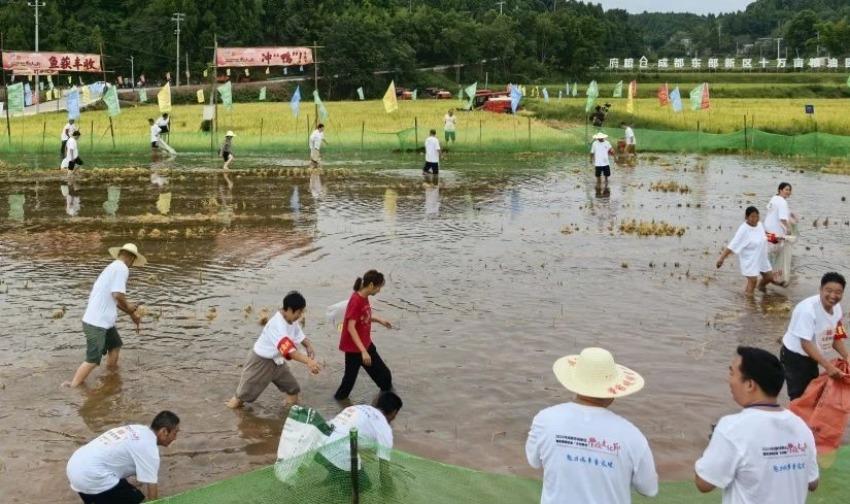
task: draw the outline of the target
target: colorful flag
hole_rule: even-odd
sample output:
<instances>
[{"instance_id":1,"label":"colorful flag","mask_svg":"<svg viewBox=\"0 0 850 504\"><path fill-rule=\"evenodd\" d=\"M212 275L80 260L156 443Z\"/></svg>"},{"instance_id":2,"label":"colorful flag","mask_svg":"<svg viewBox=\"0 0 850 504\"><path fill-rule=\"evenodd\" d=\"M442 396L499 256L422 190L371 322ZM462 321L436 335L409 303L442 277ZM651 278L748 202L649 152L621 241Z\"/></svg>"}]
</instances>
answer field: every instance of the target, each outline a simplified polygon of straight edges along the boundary
<instances>
[{"instance_id":1,"label":"colorful flag","mask_svg":"<svg viewBox=\"0 0 850 504\"><path fill-rule=\"evenodd\" d=\"M103 96L103 101L107 106L108 110L108 114L111 118L120 114L120 106L117 94L116 86L110 85L107 89Z\"/></svg>"},{"instance_id":2,"label":"colorful flag","mask_svg":"<svg viewBox=\"0 0 850 504\"><path fill-rule=\"evenodd\" d=\"M657 92L657 96L659 101L659 106L664 106L668 104L670 100L669 99L669 94L667 82L661 86L659 88Z\"/></svg>"},{"instance_id":3,"label":"colorful flag","mask_svg":"<svg viewBox=\"0 0 850 504\"><path fill-rule=\"evenodd\" d=\"M674 112L680 112L683 110L683 106L680 93L678 86L670 93L669 99L670 98L671 105Z\"/></svg>"},{"instance_id":4,"label":"colorful flag","mask_svg":"<svg viewBox=\"0 0 850 504\"><path fill-rule=\"evenodd\" d=\"M172 108L171 99L171 95L170 84L166 83L160 90L157 95L157 99L159 108L161 113L170 112Z\"/></svg>"},{"instance_id":5,"label":"colorful flag","mask_svg":"<svg viewBox=\"0 0 850 504\"><path fill-rule=\"evenodd\" d=\"M8 111L11 113L21 113L24 109L24 90L22 82L7 86Z\"/></svg>"},{"instance_id":6,"label":"colorful flag","mask_svg":"<svg viewBox=\"0 0 850 504\"><path fill-rule=\"evenodd\" d=\"M300 110L301 95L300 88L300 84L296 89L291 98L290 102L290 106L293 116L294 117L298 117Z\"/></svg>"},{"instance_id":7,"label":"colorful flag","mask_svg":"<svg viewBox=\"0 0 850 504\"><path fill-rule=\"evenodd\" d=\"M572 87L572 91L571 93L572 97L577 97L578 95L578 86L577 82L575 82Z\"/></svg>"},{"instance_id":8,"label":"colorful flag","mask_svg":"<svg viewBox=\"0 0 850 504\"><path fill-rule=\"evenodd\" d=\"M476 92L477 88L477 82L476 82L465 88L464 92L468 98L467 104L465 108L467 110L472 110L473 105Z\"/></svg>"},{"instance_id":9,"label":"colorful flag","mask_svg":"<svg viewBox=\"0 0 850 504\"><path fill-rule=\"evenodd\" d=\"M544 87L542 91L544 99L544 102L547 103L549 102L549 94L547 88Z\"/></svg>"},{"instance_id":10,"label":"colorful flag","mask_svg":"<svg viewBox=\"0 0 850 504\"><path fill-rule=\"evenodd\" d=\"M141 89L138 91L139 101L141 103L146 103L148 100L147 94L145 89Z\"/></svg>"},{"instance_id":11,"label":"colorful flag","mask_svg":"<svg viewBox=\"0 0 850 504\"><path fill-rule=\"evenodd\" d=\"M328 116L328 113L321 99L320 98L318 90L314 90L313 92L314 104L318 106L319 115L322 120L326 120Z\"/></svg>"},{"instance_id":12,"label":"colorful flag","mask_svg":"<svg viewBox=\"0 0 850 504\"><path fill-rule=\"evenodd\" d=\"M25 105L30 107L33 103L33 94L32 89L28 81L27 83L24 83L24 97Z\"/></svg>"},{"instance_id":13,"label":"colorful flag","mask_svg":"<svg viewBox=\"0 0 850 504\"><path fill-rule=\"evenodd\" d=\"M245 68L244 71L245 75L248 76L250 75L250 72L248 68Z\"/></svg>"},{"instance_id":14,"label":"colorful flag","mask_svg":"<svg viewBox=\"0 0 850 504\"><path fill-rule=\"evenodd\" d=\"M205 98L204 94L203 89L198 89L196 95L197 101L199 104L203 104L205 102Z\"/></svg>"},{"instance_id":15,"label":"colorful flag","mask_svg":"<svg viewBox=\"0 0 850 504\"><path fill-rule=\"evenodd\" d=\"M231 110L233 106L232 101L232 84L230 80L225 83L217 88L222 101L222 104L226 109Z\"/></svg>"},{"instance_id":16,"label":"colorful flag","mask_svg":"<svg viewBox=\"0 0 850 504\"><path fill-rule=\"evenodd\" d=\"M81 101L83 106L86 106L92 102L91 91L89 86L82 86L81 91L82 100Z\"/></svg>"},{"instance_id":17,"label":"colorful flag","mask_svg":"<svg viewBox=\"0 0 850 504\"><path fill-rule=\"evenodd\" d=\"M264 86L260 88L259 95L259 101L264 101L266 100L266 96L267 88Z\"/></svg>"},{"instance_id":18,"label":"colorful flag","mask_svg":"<svg viewBox=\"0 0 850 504\"><path fill-rule=\"evenodd\" d=\"M66 104L69 119L78 119L80 116L80 95L79 91L74 87L67 95L67 106Z\"/></svg>"},{"instance_id":19,"label":"colorful flag","mask_svg":"<svg viewBox=\"0 0 850 504\"><path fill-rule=\"evenodd\" d=\"M414 89L411 97L413 101L417 100L418 89Z\"/></svg>"},{"instance_id":20,"label":"colorful flag","mask_svg":"<svg viewBox=\"0 0 850 504\"><path fill-rule=\"evenodd\" d=\"M365 100L365 96L363 87L358 87L357 90L358 99L362 101Z\"/></svg>"},{"instance_id":21,"label":"colorful flag","mask_svg":"<svg viewBox=\"0 0 850 504\"><path fill-rule=\"evenodd\" d=\"M208 77L208 70L206 69L205 68L203 72L203 76L204 78Z\"/></svg>"},{"instance_id":22,"label":"colorful flag","mask_svg":"<svg viewBox=\"0 0 850 504\"><path fill-rule=\"evenodd\" d=\"M622 98L623 82L622 80L616 84L612 97L615 98Z\"/></svg>"},{"instance_id":23,"label":"colorful flag","mask_svg":"<svg viewBox=\"0 0 850 504\"><path fill-rule=\"evenodd\" d=\"M850 87L850 76L848 76L847 83L848 87Z\"/></svg>"},{"instance_id":24,"label":"colorful flag","mask_svg":"<svg viewBox=\"0 0 850 504\"><path fill-rule=\"evenodd\" d=\"M562 98L563 94L563 90L558 90L558 100L560 101Z\"/></svg>"},{"instance_id":25,"label":"colorful flag","mask_svg":"<svg viewBox=\"0 0 850 504\"><path fill-rule=\"evenodd\" d=\"M597 84L594 79L589 85L586 94L587 98L586 105L586 113L589 113L592 109L596 99L599 93Z\"/></svg>"},{"instance_id":26,"label":"colorful flag","mask_svg":"<svg viewBox=\"0 0 850 504\"><path fill-rule=\"evenodd\" d=\"M396 89L393 81L391 81L383 98L383 102L385 110L388 114L394 112L398 110L398 106L396 94Z\"/></svg>"},{"instance_id":27,"label":"colorful flag","mask_svg":"<svg viewBox=\"0 0 850 504\"><path fill-rule=\"evenodd\" d=\"M634 114L634 100L637 94L637 82L634 80L629 83L628 91L628 95L626 107L627 113Z\"/></svg>"},{"instance_id":28,"label":"colorful flag","mask_svg":"<svg viewBox=\"0 0 850 504\"><path fill-rule=\"evenodd\" d=\"M522 94L518 86L511 85L510 88L511 110L515 114L519 104L522 98Z\"/></svg>"},{"instance_id":29,"label":"colorful flag","mask_svg":"<svg viewBox=\"0 0 850 504\"><path fill-rule=\"evenodd\" d=\"M691 109L695 111L702 109L706 109L710 108L710 103L709 92L707 83L704 83L690 91Z\"/></svg>"}]
</instances>

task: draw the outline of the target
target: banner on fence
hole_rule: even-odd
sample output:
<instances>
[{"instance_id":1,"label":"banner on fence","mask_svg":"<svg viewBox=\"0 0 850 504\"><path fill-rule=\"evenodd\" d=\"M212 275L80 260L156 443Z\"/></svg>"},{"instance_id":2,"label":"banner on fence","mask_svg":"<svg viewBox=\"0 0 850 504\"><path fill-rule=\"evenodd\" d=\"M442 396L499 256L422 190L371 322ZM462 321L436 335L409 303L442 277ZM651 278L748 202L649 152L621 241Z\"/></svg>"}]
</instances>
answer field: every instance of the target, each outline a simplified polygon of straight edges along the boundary
<instances>
[{"instance_id":1,"label":"banner on fence","mask_svg":"<svg viewBox=\"0 0 850 504\"><path fill-rule=\"evenodd\" d=\"M308 47L258 47L254 48L217 48L216 53L216 65L221 67L290 66L312 64L313 60L312 50Z\"/></svg>"},{"instance_id":2,"label":"banner on fence","mask_svg":"<svg viewBox=\"0 0 850 504\"><path fill-rule=\"evenodd\" d=\"M230 80L225 83L217 88L222 101L222 104L226 109L231 110L233 105L232 102L232 84Z\"/></svg>"},{"instance_id":3,"label":"banner on fence","mask_svg":"<svg viewBox=\"0 0 850 504\"><path fill-rule=\"evenodd\" d=\"M80 92L74 87L67 95L67 106L66 104L69 119L78 119L80 116Z\"/></svg>"},{"instance_id":4,"label":"banner on fence","mask_svg":"<svg viewBox=\"0 0 850 504\"><path fill-rule=\"evenodd\" d=\"M103 95L103 101L107 106L108 110L108 114L111 118L120 114L120 107L118 98L116 88L115 86L110 85L106 91Z\"/></svg>"},{"instance_id":5,"label":"banner on fence","mask_svg":"<svg viewBox=\"0 0 850 504\"><path fill-rule=\"evenodd\" d=\"M17 83L12 85L7 86L7 93L8 109L10 113L19 113L24 111L24 89L22 83Z\"/></svg>"},{"instance_id":6,"label":"banner on fence","mask_svg":"<svg viewBox=\"0 0 850 504\"><path fill-rule=\"evenodd\" d=\"M81 72L98 73L102 72L100 55L76 53L2 51L3 71L10 71L20 75L29 75L50 73L55 74L59 72Z\"/></svg>"}]
</instances>

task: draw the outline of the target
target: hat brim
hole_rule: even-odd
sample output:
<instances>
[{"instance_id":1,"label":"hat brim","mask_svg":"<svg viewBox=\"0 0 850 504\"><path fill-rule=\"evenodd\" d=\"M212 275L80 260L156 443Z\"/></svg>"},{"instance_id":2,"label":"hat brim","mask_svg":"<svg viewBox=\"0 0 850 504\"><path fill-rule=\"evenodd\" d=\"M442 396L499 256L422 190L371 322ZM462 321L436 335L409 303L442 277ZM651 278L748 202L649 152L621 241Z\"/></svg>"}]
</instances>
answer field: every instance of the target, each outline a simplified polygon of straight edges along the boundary
<instances>
[{"instance_id":1,"label":"hat brim","mask_svg":"<svg viewBox=\"0 0 850 504\"><path fill-rule=\"evenodd\" d=\"M602 133L598 133L593 136L593 139L597 140L600 139L607 139L609 136L606 134Z\"/></svg>"},{"instance_id":2,"label":"hat brim","mask_svg":"<svg viewBox=\"0 0 850 504\"><path fill-rule=\"evenodd\" d=\"M120 251L124 250L131 254L135 256L136 259L134 261L133 266L140 267L147 265L147 259L142 254L131 251L122 247L113 247L108 250L110 255L113 259L117 259Z\"/></svg>"},{"instance_id":3,"label":"hat brim","mask_svg":"<svg viewBox=\"0 0 850 504\"><path fill-rule=\"evenodd\" d=\"M553 366L553 371L557 379L567 390L583 396L602 399L626 397L641 390L645 384L643 377L636 372L624 366L616 364L617 370L616 379L606 383L590 380L576 373L578 355L568 355L557 360Z\"/></svg>"}]
</instances>

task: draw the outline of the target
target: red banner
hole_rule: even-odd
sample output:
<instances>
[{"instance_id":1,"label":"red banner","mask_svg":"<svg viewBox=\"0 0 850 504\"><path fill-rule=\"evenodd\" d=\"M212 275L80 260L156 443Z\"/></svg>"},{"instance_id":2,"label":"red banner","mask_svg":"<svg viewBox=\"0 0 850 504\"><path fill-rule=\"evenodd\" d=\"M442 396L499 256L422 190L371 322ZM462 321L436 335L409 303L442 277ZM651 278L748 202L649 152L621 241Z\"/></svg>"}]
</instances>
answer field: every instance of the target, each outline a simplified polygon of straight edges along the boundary
<instances>
[{"instance_id":1,"label":"red banner","mask_svg":"<svg viewBox=\"0 0 850 504\"><path fill-rule=\"evenodd\" d=\"M221 67L249 67L306 65L314 63L312 51L309 47L259 47L257 48L218 48L216 52L216 66Z\"/></svg>"},{"instance_id":2,"label":"red banner","mask_svg":"<svg viewBox=\"0 0 850 504\"><path fill-rule=\"evenodd\" d=\"M30 52L4 51L2 54L3 70L12 71L17 74L45 74L61 72L83 72L98 73L102 72L100 55L92 54L48 52Z\"/></svg>"},{"instance_id":3,"label":"red banner","mask_svg":"<svg viewBox=\"0 0 850 504\"><path fill-rule=\"evenodd\" d=\"M668 87L667 83L666 83L659 87L657 94L660 106L666 106L669 102L669 96Z\"/></svg>"}]
</instances>

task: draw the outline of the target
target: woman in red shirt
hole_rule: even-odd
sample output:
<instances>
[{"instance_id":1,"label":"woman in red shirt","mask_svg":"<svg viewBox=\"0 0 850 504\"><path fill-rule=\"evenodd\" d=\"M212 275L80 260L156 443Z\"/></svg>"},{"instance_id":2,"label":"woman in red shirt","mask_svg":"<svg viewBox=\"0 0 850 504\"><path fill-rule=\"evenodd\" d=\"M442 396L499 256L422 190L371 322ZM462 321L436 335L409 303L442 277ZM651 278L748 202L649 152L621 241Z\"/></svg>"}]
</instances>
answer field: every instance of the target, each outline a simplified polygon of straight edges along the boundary
<instances>
[{"instance_id":1,"label":"woman in red shirt","mask_svg":"<svg viewBox=\"0 0 850 504\"><path fill-rule=\"evenodd\" d=\"M393 327L390 322L372 315L368 297L379 293L385 283L384 275L376 270L370 270L356 280L345 312L340 339L339 349L345 353L345 369L343 378L334 398L339 401L346 401L355 384L361 365L379 387L381 391L389 391L393 389L391 372L381 358L371 339L371 324L373 320L389 329Z\"/></svg>"}]
</instances>

